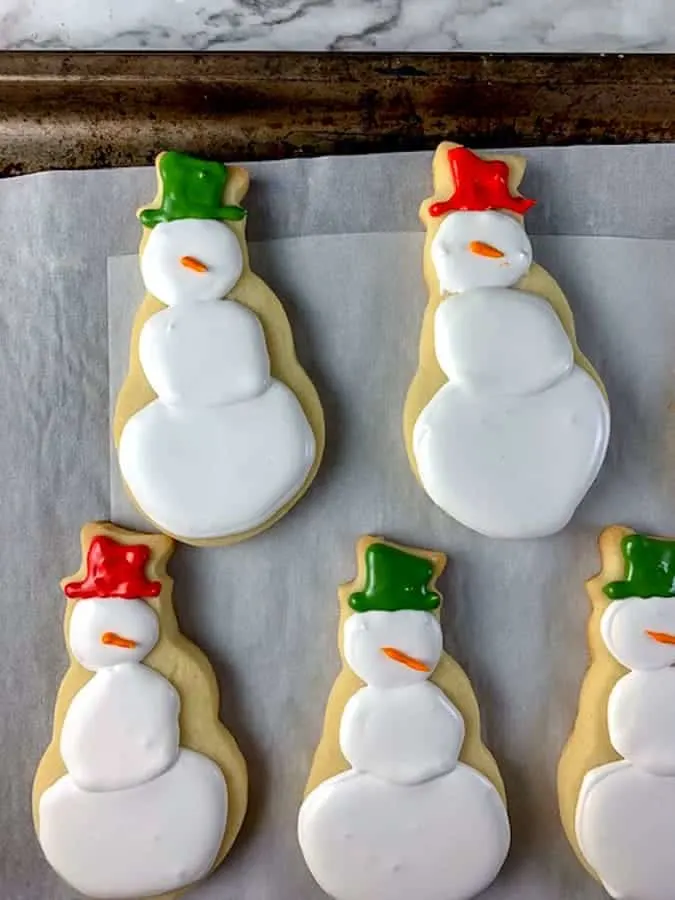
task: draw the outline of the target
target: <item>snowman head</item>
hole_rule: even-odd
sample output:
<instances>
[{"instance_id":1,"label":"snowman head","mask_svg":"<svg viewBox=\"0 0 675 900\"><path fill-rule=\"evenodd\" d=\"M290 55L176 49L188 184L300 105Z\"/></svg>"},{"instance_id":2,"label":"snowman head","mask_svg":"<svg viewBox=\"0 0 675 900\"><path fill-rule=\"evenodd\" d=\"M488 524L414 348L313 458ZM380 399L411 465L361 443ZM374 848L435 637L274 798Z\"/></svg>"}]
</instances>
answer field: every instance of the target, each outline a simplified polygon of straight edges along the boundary
<instances>
[{"instance_id":1,"label":"snowman head","mask_svg":"<svg viewBox=\"0 0 675 900\"><path fill-rule=\"evenodd\" d=\"M610 653L625 667L634 670L652 670L675 666L675 599L668 597L630 597L610 604L601 617L601 636Z\"/></svg>"},{"instance_id":2,"label":"snowman head","mask_svg":"<svg viewBox=\"0 0 675 900\"><path fill-rule=\"evenodd\" d=\"M149 654L159 639L159 621L153 609L143 599L127 599L110 597L77 601L72 612L69 625L69 644L74 657L85 668L91 671L124 663L139 662Z\"/></svg>"},{"instance_id":3,"label":"snowman head","mask_svg":"<svg viewBox=\"0 0 675 900\"><path fill-rule=\"evenodd\" d=\"M442 650L442 635L439 623L433 611L440 605L440 595L432 588L433 580L443 564L440 560L408 551L390 544L372 541L366 548L364 556L365 570L365 586L350 595L349 602L354 614L347 619L343 633L343 649L346 663L368 685L381 688L397 688L428 679L439 661Z\"/></svg>"},{"instance_id":4,"label":"snowman head","mask_svg":"<svg viewBox=\"0 0 675 900\"><path fill-rule=\"evenodd\" d=\"M624 579L605 584L603 591L612 601L602 615L600 626L602 638L609 651L621 664L630 669L649 670L664 668L675 665L675 541L633 533L625 536L620 543L625 566Z\"/></svg>"},{"instance_id":5,"label":"snowman head","mask_svg":"<svg viewBox=\"0 0 675 900\"><path fill-rule=\"evenodd\" d=\"M236 284L243 272L243 255L238 239L228 225L216 220L186 218L158 223L151 231L141 257L141 272L146 289L159 300L169 306L185 302L211 301L223 298Z\"/></svg>"},{"instance_id":6,"label":"snowman head","mask_svg":"<svg viewBox=\"0 0 675 900\"><path fill-rule=\"evenodd\" d=\"M435 614L413 610L391 611L373 610L362 613L354 613L344 625L344 655L347 663L357 676L370 686L385 689L404 687L428 679L438 664L442 650L442 632Z\"/></svg>"},{"instance_id":7,"label":"snowman head","mask_svg":"<svg viewBox=\"0 0 675 900\"><path fill-rule=\"evenodd\" d=\"M161 591L161 582L146 579L145 568L151 552L148 546L122 544L106 536L97 536L91 541L87 553L85 577L80 581L72 581L64 584L64 591L69 599L76 601L69 622L68 637L72 654L82 666L91 671L128 662L138 662L148 655L159 639L159 620L154 610L143 598L157 597Z\"/></svg>"},{"instance_id":8,"label":"snowman head","mask_svg":"<svg viewBox=\"0 0 675 900\"><path fill-rule=\"evenodd\" d=\"M493 211L478 212L462 211L449 214L442 222L431 244L431 255L442 294L457 293L480 287L508 287L513 285L529 271L532 260L532 246L522 225L510 215Z\"/></svg>"},{"instance_id":9,"label":"snowman head","mask_svg":"<svg viewBox=\"0 0 675 900\"><path fill-rule=\"evenodd\" d=\"M442 294L457 293L480 287L508 287L515 284L528 270L532 261L532 248L520 218L535 202L511 192L509 185L510 171L506 162L499 160L485 160L463 147L455 146L448 151L447 158L455 190L449 199L432 202L426 209L431 220L445 215L431 243L430 253Z\"/></svg>"},{"instance_id":10,"label":"snowman head","mask_svg":"<svg viewBox=\"0 0 675 900\"><path fill-rule=\"evenodd\" d=\"M141 272L148 291L168 306L187 301L216 300L223 298L239 279L243 266L242 252L237 237L225 222L243 220L246 212L239 206L224 202L230 176L230 169L219 162L204 160L174 151L160 153L156 161L161 199L159 205L141 209L138 214L140 220L150 233L141 257Z\"/></svg>"}]
</instances>

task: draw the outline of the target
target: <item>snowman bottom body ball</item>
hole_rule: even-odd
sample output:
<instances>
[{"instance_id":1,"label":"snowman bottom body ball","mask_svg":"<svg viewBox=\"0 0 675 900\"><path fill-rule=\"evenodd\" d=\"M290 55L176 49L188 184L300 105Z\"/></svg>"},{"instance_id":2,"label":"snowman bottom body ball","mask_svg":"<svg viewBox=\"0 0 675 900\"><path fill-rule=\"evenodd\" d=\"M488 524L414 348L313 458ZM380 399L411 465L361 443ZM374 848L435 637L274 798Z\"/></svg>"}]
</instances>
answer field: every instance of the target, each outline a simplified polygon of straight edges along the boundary
<instances>
[{"instance_id":1,"label":"snowman bottom body ball","mask_svg":"<svg viewBox=\"0 0 675 900\"><path fill-rule=\"evenodd\" d=\"M344 659L351 672L366 684L347 701L339 725L339 747L350 768L320 783L306 798L299 813L298 836L306 864L321 887L336 900L410 900L467 900L482 891L497 876L510 846L510 827L504 802L492 782L471 766L459 761L466 731L462 715L439 687L429 681L442 656L442 633L433 609L440 601L437 593L426 588L432 569L428 561L388 544L373 543L367 551L372 578L370 588L352 595L354 613L346 620L343 632ZM391 566L413 579L408 584L390 585L383 592L378 578Z\"/></svg>"}]
</instances>

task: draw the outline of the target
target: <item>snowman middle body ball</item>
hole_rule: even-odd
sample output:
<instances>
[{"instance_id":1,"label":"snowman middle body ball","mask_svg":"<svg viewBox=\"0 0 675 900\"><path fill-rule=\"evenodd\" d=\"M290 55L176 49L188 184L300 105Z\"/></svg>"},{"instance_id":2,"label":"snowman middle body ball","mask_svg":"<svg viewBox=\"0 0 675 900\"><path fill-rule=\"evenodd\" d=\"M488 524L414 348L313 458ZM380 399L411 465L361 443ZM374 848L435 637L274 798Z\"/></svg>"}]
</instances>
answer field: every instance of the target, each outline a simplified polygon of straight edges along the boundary
<instances>
[{"instance_id":1,"label":"snowman middle body ball","mask_svg":"<svg viewBox=\"0 0 675 900\"><path fill-rule=\"evenodd\" d=\"M160 530L189 543L233 543L265 529L283 515L309 487L319 465L324 443L323 415L316 391L295 357L291 329L280 302L249 268L243 231L244 210L236 204L249 183L245 171L171 152L158 157L161 205L140 210L140 219L147 230L141 248L141 273L149 293L139 311L133 331L129 372L117 402L115 434L122 477L137 506Z\"/></svg>"},{"instance_id":2,"label":"snowman middle body ball","mask_svg":"<svg viewBox=\"0 0 675 900\"><path fill-rule=\"evenodd\" d=\"M431 294L423 326L419 367L407 397L405 413L406 443L413 468L428 495L444 512L475 531L494 538L532 538L553 534L564 527L593 483L605 457L610 431L610 413L603 385L576 345L571 312L561 291L545 271L532 263L532 249L521 218L534 202L513 192L524 170L522 159L484 160L465 148L445 143L438 148L434 162L435 195L423 204L420 214L428 229L425 253L425 275Z\"/></svg>"}]
</instances>

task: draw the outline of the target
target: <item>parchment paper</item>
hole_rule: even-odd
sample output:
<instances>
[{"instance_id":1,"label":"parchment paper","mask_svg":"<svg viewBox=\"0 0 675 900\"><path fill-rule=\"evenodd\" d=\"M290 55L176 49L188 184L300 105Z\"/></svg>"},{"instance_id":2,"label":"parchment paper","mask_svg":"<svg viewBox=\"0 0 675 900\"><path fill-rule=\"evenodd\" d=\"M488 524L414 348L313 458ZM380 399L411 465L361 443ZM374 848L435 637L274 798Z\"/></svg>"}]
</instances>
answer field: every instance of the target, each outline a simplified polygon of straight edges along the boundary
<instances>
[{"instance_id":1,"label":"parchment paper","mask_svg":"<svg viewBox=\"0 0 675 900\"><path fill-rule=\"evenodd\" d=\"M541 199L527 223L535 238L535 258L553 273L571 300L581 345L605 379L612 405L613 431L607 463L570 527L557 537L537 542L496 542L474 535L448 519L429 502L409 471L401 437L402 399L415 367L420 321L425 303L417 206L430 189L430 154L252 164L253 186L248 200L253 266L284 299L302 360L319 389L327 418L327 453L318 477L308 496L277 527L241 546L211 550L180 547L174 557L175 600L183 628L211 657L222 688L222 716L247 755L251 778L251 814L232 854L217 873L189 895L197 900L318 900L323 896L305 869L295 838L295 819L330 686L337 672L335 586L354 575L353 541L365 531L449 553L452 567L444 580L446 646L468 670L481 703L484 734L506 777L514 845L506 867L486 896L494 900L598 900L605 895L580 867L562 835L554 792L558 754L572 723L586 659L587 604L582 581L598 568L595 540L600 526L617 521L657 532L675 532L675 372L675 308L671 289L675 252L675 153L668 147L533 150L524 190ZM132 211L154 194L154 174L149 170L43 174L0 183L0 407L1 417L0 566L1 577L0 730L0 896L9 900L69 900L74 897L43 861L30 823L30 783L50 730L56 686L66 665L59 578L78 568L81 522L111 516L122 524L139 524L120 488L109 436L110 403L124 372L131 319L143 292L134 255L140 233Z\"/></svg>"}]
</instances>

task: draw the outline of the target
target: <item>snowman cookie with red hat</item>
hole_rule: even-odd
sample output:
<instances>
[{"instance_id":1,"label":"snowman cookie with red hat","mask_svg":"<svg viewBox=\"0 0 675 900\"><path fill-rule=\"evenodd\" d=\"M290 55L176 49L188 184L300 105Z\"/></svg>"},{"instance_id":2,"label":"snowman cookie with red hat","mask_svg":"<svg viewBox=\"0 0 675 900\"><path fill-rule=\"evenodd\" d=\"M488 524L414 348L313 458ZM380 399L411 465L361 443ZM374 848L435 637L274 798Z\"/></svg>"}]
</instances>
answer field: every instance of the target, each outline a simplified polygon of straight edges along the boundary
<instances>
[{"instance_id":1,"label":"snowman cookie with red hat","mask_svg":"<svg viewBox=\"0 0 675 900\"><path fill-rule=\"evenodd\" d=\"M475 531L494 538L533 538L552 534L564 528L597 476L607 451L611 419L605 390L596 372L577 346L571 311L558 285L545 270L532 262L532 249L522 219L534 202L516 192L526 165L521 157L485 158L461 146L445 142L438 147L433 162L434 195L423 202L420 213L427 230L423 267L430 296L422 327L419 366L408 393L404 415L406 445L412 468L430 498L446 513Z\"/></svg>"},{"instance_id":2,"label":"snowman cookie with red hat","mask_svg":"<svg viewBox=\"0 0 675 900\"><path fill-rule=\"evenodd\" d=\"M158 895L168 898L209 874L223 859L240 829L246 808L247 779L245 762L232 736L218 719L218 690L213 670L199 649L180 634L171 601L172 582L164 569L174 542L162 535L137 534L105 523L91 523L82 530L83 569L62 585L68 599L65 629L71 664L58 693L52 740L39 765L34 782L33 811L37 835L44 854L55 871L75 889L87 897L137 900Z\"/></svg>"},{"instance_id":3,"label":"snowman cookie with red hat","mask_svg":"<svg viewBox=\"0 0 675 900\"><path fill-rule=\"evenodd\" d=\"M155 204L138 212L145 231L140 250L141 273L148 292L137 314L132 334L129 370L118 399L113 430L123 480L136 505L161 531L192 544L227 544L250 537L273 524L295 504L311 484L320 463L324 441L323 414L317 392L295 356L292 332L282 305L266 284L251 271L245 238L245 210L239 205L249 185L246 170L170 151L158 155L159 194Z\"/></svg>"}]
</instances>

